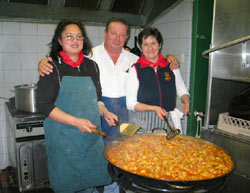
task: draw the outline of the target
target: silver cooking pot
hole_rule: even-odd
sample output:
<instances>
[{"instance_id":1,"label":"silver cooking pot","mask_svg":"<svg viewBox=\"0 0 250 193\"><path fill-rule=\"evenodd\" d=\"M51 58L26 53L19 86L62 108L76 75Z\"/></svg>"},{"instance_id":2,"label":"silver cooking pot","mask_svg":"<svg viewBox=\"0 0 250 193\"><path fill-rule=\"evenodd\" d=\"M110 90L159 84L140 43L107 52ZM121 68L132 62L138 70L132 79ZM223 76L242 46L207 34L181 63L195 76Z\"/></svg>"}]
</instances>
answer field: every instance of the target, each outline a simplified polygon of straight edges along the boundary
<instances>
[{"instance_id":1,"label":"silver cooking pot","mask_svg":"<svg viewBox=\"0 0 250 193\"><path fill-rule=\"evenodd\" d=\"M16 109L21 111L35 113L33 112L37 112L36 103L36 95L37 85L32 83L30 84L28 84L18 85L14 87L15 89L15 105Z\"/></svg>"}]
</instances>

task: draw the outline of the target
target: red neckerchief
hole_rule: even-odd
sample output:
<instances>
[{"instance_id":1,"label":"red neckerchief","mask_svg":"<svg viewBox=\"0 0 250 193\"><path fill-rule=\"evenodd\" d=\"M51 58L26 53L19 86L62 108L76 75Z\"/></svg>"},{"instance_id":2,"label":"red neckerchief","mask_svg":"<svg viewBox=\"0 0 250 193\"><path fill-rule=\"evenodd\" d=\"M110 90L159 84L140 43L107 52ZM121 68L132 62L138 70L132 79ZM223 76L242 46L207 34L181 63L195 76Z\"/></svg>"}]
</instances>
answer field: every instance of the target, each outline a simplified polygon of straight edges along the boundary
<instances>
[{"instance_id":1,"label":"red neckerchief","mask_svg":"<svg viewBox=\"0 0 250 193\"><path fill-rule=\"evenodd\" d=\"M156 63L154 63L148 60L143 56L142 56L138 59L137 63L140 63L141 64L141 68L150 67L154 68L158 66L161 68L167 67L166 66L170 63L160 54L158 54L158 59Z\"/></svg>"},{"instance_id":2,"label":"red neckerchief","mask_svg":"<svg viewBox=\"0 0 250 193\"><path fill-rule=\"evenodd\" d=\"M74 68L78 67L78 65L79 67L81 63L82 64L84 58L84 54L81 52L79 53L79 57L77 62L74 62L63 50L59 52L59 54L62 58L63 62L69 65Z\"/></svg>"}]
</instances>

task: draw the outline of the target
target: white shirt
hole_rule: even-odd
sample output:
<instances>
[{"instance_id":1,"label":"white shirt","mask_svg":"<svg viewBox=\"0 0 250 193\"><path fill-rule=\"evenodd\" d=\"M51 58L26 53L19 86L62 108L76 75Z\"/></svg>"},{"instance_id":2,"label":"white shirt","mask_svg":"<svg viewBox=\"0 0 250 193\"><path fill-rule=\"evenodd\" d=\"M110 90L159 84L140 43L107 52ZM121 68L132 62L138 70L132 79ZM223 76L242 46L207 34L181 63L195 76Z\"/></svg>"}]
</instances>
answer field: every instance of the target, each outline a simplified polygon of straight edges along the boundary
<instances>
[{"instance_id":1,"label":"white shirt","mask_svg":"<svg viewBox=\"0 0 250 193\"><path fill-rule=\"evenodd\" d=\"M102 45L97 46L92 49L93 55L89 58L95 61L98 65L100 72L100 80L102 88L102 96L113 98L123 97L126 96L126 84L128 75L128 71L131 69L131 65L137 62L137 61L139 57L123 49L122 50L120 55L115 65L108 53L105 49L104 44L100 44Z\"/></svg>"},{"instance_id":2,"label":"white shirt","mask_svg":"<svg viewBox=\"0 0 250 193\"><path fill-rule=\"evenodd\" d=\"M132 67L129 72L127 84L126 91L127 91L126 98L126 103L128 110L130 110L134 111L134 106L138 103L137 99L137 95L139 87L139 81L137 77L137 73L135 67ZM175 81L176 89L178 97L180 97L185 94L189 94L182 77L179 68L172 71L175 75Z\"/></svg>"}]
</instances>

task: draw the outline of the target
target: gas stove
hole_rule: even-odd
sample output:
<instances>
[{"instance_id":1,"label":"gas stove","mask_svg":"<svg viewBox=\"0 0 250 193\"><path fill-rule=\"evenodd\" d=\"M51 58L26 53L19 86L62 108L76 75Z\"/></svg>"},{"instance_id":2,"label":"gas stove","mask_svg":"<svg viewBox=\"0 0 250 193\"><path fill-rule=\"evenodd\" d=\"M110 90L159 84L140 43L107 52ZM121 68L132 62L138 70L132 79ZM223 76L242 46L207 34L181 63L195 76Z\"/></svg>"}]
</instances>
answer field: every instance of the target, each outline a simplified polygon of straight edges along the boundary
<instances>
[{"instance_id":1,"label":"gas stove","mask_svg":"<svg viewBox=\"0 0 250 193\"><path fill-rule=\"evenodd\" d=\"M19 111L15 108L15 105L10 102L6 102L6 117L7 121L12 125L9 128L14 135L15 138L18 139L26 137L38 136L42 136L44 135L43 122L45 118L45 116L39 113L31 113Z\"/></svg>"},{"instance_id":2,"label":"gas stove","mask_svg":"<svg viewBox=\"0 0 250 193\"><path fill-rule=\"evenodd\" d=\"M108 165L108 170L113 179L119 184L120 189L120 193L124 193L128 190L129 190L136 193L162 193L166 192L171 193L217 193L221 191L225 186L226 185L228 180L228 176L223 177L218 179L219 180L214 180L210 182L201 183L196 185L190 186L176 185L171 183L167 183L167 182L163 184L155 183L155 180L150 180L150 178L145 178L141 179L132 174L127 173L122 170L111 164Z\"/></svg>"},{"instance_id":3,"label":"gas stove","mask_svg":"<svg viewBox=\"0 0 250 193\"><path fill-rule=\"evenodd\" d=\"M13 179L8 181L15 183L9 186L17 186L20 192L49 187L49 181L47 161L47 155L45 147L44 131L43 126L43 122L45 118L42 114L36 113L30 113L19 111L15 108L15 105L8 101L5 105L6 119L6 123L7 135L9 136L9 140L7 142L9 162L9 167L5 169L14 172L10 172L8 178Z\"/></svg>"},{"instance_id":4,"label":"gas stove","mask_svg":"<svg viewBox=\"0 0 250 193\"><path fill-rule=\"evenodd\" d=\"M37 121L44 120L45 116L39 113L32 113L20 111L15 108L15 104L13 104L10 102L6 102L6 106L8 109L8 110L13 118L14 118L16 122L20 122Z\"/></svg>"}]
</instances>

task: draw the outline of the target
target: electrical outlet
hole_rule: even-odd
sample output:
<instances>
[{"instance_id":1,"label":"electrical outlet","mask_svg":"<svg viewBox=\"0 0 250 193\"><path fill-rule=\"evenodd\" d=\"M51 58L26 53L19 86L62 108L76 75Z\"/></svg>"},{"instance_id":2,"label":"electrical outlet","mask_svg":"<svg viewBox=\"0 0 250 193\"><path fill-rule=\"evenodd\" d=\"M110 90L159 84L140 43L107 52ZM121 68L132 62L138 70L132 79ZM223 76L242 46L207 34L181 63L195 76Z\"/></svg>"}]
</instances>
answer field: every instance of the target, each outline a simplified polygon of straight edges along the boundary
<instances>
[{"instance_id":1,"label":"electrical outlet","mask_svg":"<svg viewBox=\"0 0 250 193\"><path fill-rule=\"evenodd\" d=\"M180 63L184 63L185 55L183 52L180 56Z\"/></svg>"}]
</instances>

